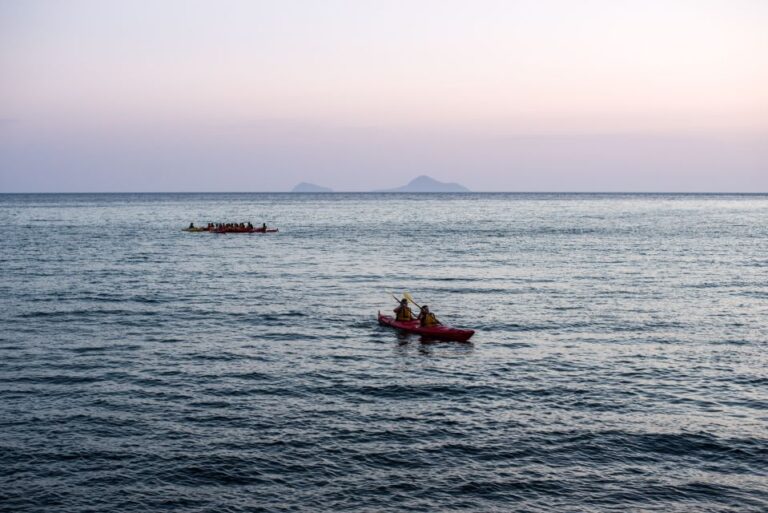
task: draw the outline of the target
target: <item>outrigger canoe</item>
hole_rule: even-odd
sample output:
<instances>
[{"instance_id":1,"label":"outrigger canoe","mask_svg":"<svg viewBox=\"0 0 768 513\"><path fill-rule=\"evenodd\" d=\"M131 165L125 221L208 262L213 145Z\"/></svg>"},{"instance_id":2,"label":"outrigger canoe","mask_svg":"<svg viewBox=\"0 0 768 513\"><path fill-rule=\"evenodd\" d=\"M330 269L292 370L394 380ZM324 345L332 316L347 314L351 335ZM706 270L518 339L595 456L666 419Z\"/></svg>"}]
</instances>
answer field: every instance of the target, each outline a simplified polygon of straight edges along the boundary
<instances>
[{"instance_id":1,"label":"outrigger canoe","mask_svg":"<svg viewBox=\"0 0 768 513\"><path fill-rule=\"evenodd\" d=\"M216 229L210 230L214 233L274 233L280 231L277 229L268 229L264 230L263 228L255 228L251 229Z\"/></svg>"},{"instance_id":2,"label":"outrigger canoe","mask_svg":"<svg viewBox=\"0 0 768 513\"><path fill-rule=\"evenodd\" d=\"M411 333L419 334L425 337L434 339L466 342L475 333L474 330L466 329L461 329L443 325L428 327L421 327L418 320L408 321L396 321L393 317L382 315L379 311L378 318L379 324L387 326L403 331Z\"/></svg>"},{"instance_id":3,"label":"outrigger canoe","mask_svg":"<svg viewBox=\"0 0 768 513\"><path fill-rule=\"evenodd\" d=\"M279 231L278 229L268 229L264 230L263 228L241 229L215 229L217 228L210 229L203 227L197 227L193 228L185 228L181 231L190 232L195 232L228 233L275 233Z\"/></svg>"}]
</instances>

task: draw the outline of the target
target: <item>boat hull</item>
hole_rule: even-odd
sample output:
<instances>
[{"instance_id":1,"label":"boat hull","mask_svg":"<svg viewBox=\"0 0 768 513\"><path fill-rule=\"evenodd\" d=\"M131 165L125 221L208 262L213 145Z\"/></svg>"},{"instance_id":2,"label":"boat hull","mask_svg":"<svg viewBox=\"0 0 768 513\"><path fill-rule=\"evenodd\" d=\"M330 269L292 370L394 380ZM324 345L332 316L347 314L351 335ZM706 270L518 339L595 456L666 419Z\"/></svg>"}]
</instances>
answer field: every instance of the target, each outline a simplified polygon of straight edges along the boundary
<instances>
[{"instance_id":1,"label":"boat hull","mask_svg":"<svg viewBox=\"0 0 768 513\"><path fill-rule=\"evenodd\" d=\"M379 314L378 319L379 324L391 327L406 332L418 334L433 339L465 342L469 340L475 332L472 330L455 328L443 325L430 327L421 327L418 320L410 321L397 321L392 317Z\"/></svg>"},{"instance_id":2,"label":"boat hull","mask_svg":"<svg viewBox=\"0 0 768 513\"><path fill-rule=\"evenodd\" d=\"M275 233L279 231L278 229L269 229L265 230L261 228L243 229L211 229L200 227L202 228L185 228L181 231L187 232L191 232L195 233L200 232L223 233Z\"/></svg>"},{"instance_id":3,"label":"boat hull","mask_svg":"<svg viewBox=\"0 0 768 513\"><path fill-rule=\"evenodd\" d=\"M219 230L215 229L210 231L214 233L228 233L226 234L233 233L273 233L278 232L278 229L266 229L268 230L260 229L246 229L230 230L224 229L226 230Z\"/></svg>"}]
</instances>

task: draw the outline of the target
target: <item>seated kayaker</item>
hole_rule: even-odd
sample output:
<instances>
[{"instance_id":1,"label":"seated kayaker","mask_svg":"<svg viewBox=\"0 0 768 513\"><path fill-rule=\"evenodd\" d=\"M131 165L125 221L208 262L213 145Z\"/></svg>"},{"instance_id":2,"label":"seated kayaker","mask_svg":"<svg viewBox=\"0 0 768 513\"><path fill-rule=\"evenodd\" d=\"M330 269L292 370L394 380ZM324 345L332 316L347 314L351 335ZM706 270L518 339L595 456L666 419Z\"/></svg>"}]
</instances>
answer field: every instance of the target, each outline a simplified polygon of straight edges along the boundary
<instances>
[{"instance_id":1,"label":"seated kayaker","mask_svg":"<svg viewBox=\"0 0 768 513\"><path fill-rule=\"evenodd\" d=\"M266 223L263 223L262 226L262 231L266 232L267 228L267 227Z\"/></svg>"},{"instance_id":2,"label":"seated kayaker","mask_svg":"<svg viewBox=\"0 0 768 513\"><path fill-rule=\"evenodd\" d=\"M250 221L247 223L247 227L250 231L251 230L254 228L251 222Z\"/></svg>"},{"instance_id":3,"label":"seated kayaker","mask_svg":"<svg viewBox=\"0 0 768 513\"><path fill-rule=\"evenodd\" d=\"M188 230L189 229L195 229L194 223L190 223Z\"/></svg>"},{"instance_id":4,"label":"seated kayaker","mask_svg":"<svg viewBox=\"0 0 768 513\"><path fill-rule=\"evenodd\" d=\"M423 305L419 314L418 319L422 327L430 327L437 326L441 324L438 320L434 314L429 311L429 307L427 305Z\"/></svg>"},{"instance_id":5,"label":"seated kayaker","mask_svg":"<svg viewBox=\"0 0 768 513\"><path fill-rule=\"evenodd\" d=\"M402 299L399 306L393 311L396 315L396 320L401 322L405 322L414 320L414 315L412 311L408 306L408 302L407 299Z\"/></svg>"}]
</instances>

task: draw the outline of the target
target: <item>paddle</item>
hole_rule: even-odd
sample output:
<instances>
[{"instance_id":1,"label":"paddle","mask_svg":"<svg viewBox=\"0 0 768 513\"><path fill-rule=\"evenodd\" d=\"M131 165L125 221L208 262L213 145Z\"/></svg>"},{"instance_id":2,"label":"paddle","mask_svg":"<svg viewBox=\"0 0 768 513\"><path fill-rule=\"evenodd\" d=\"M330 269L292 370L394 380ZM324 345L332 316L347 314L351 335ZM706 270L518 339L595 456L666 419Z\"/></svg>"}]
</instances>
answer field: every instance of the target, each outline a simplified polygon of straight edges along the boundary
<instances>
[{"instance_id":1,"label":"paddle","mask_svg":"<svg viewBox=\"0 0 768 513\"><path fill-rule=\"evenodd\" d=\"M416 306L421 310L423 308L418 304L417 304L409 292L405 291L404 293L403 291L403 297Z\"/></svg>"},{"instance_id":2,"label":"paddle","mask_svg":"<svg viewBox=\"0 0 768 513\"><path fill-rule=\"evenodd\" d=\"M393 294L391 294L391 295L396 302L399 303L401 302L401 299L397 298L397 296ZM410 302L421 309L421 307L414 302L413 301L411 297ZM405 299L408 300L407 296Z\"/></svg>"},{"instance_id":3,"label":"paddle","mask_svg":"<svg viewBox=\"0 0 768 513\"><path fill-rule=\"evenodd\" d=\"M421 306L417 304L409 292L405 291L404 290L403 295L409 302L410 302L416 306L421 310L424 310ZM438 325L442 324L433 313L432 315L435 321Z\"/></svg>"}]
</instances>

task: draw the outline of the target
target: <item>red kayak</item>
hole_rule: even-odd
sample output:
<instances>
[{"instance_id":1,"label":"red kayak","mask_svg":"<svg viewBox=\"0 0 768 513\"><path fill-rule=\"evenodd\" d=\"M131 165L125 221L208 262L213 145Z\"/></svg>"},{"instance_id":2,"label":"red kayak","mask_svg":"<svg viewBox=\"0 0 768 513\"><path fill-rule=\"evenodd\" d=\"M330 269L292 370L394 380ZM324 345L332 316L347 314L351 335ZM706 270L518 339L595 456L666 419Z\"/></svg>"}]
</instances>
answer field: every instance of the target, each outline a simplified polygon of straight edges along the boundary
<instances>
[{"instance_id":1,"label":"red kayak","mask_svg":"<svg viewBox=\"0 0 768 513\"><path fill-rule=\"evenodd\" d=\"M474 330L454 328L449 326L442 325L430 327L421 327L418 320L408 321L396 321L393 317L382 315L379 311L378 318L378 322L382 325L389 326L399 330L422 335L427 337L436 339L465 342L475 333Z\"/></svg>"}]
</instances>

